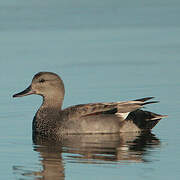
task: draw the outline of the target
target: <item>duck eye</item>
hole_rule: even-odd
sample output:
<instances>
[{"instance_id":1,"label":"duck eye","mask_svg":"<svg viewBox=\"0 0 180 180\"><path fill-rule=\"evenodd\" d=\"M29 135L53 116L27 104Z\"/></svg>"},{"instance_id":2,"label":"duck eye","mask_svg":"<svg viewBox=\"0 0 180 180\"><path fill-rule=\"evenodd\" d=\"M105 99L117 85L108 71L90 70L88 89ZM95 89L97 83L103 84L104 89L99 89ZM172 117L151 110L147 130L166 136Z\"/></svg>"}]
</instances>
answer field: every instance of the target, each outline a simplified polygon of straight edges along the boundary
<instances>
[{"instance_id":1,"label":"duck eye","mask_svg":"<svg viewBox=\"0 0 180 180\"><path fill-rule=\"evenodd\" d=\"M42 83L46 81L44 79L40 79L39 82Z\"/></svg>"}]
</instances>

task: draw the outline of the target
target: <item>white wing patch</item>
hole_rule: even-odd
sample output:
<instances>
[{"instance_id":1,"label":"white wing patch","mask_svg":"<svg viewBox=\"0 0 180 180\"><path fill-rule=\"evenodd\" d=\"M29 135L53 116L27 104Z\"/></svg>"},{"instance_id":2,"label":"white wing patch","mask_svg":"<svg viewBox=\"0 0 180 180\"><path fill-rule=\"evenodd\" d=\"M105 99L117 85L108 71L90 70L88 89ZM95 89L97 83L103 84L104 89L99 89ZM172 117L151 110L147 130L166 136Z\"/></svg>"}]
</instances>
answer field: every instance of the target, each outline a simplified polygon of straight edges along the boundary
<instances>
[{"instance_id":1,"label":"white wing patch","mask_svg":"<svg viewBox=\"0 0 180 180\"><path fill-rule=\"evenodd\" d=\"M131 112L127 112L125 113L116 113L117 116L123 118L125 120L129 114Z\"/></svg>"}]
</instances>

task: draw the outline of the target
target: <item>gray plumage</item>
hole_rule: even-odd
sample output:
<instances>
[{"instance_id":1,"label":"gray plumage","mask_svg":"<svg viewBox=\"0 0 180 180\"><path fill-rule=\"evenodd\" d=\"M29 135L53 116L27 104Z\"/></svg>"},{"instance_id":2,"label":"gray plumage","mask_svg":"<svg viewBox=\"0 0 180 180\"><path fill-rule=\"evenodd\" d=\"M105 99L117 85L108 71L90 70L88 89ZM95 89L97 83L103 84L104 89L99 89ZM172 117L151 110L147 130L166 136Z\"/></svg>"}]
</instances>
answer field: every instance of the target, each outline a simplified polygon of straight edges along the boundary
<instances>
[{"instance_id":1,"label":"gray plumage","mask_svg":"<svg viewBox=\"0 0 180 180\"><path fill-rule=\"evenodd\" d=\"M106 103L95 103L83 104L77 105L62 109L62 105L64 98L65 91L64 84L62 80L57 74L49 72L40 72L34 76L31 84L28 88L21 92L17 94L13 95L13 97L19 97L28 95L33 94L37 94L43 96L43 102L36 114L33 121L33 132L44 135L53 136L51 135L60 136L66 134L94 133L115 133L122 132L139 131L150 130L158 123L160 119L166 116L156 114L151 112L140 110L144 105L148 104L157 103L157 101L148 101L154 97L149 97L135 100L131 101L126 101Z\"/></svg>"}]
</instances>

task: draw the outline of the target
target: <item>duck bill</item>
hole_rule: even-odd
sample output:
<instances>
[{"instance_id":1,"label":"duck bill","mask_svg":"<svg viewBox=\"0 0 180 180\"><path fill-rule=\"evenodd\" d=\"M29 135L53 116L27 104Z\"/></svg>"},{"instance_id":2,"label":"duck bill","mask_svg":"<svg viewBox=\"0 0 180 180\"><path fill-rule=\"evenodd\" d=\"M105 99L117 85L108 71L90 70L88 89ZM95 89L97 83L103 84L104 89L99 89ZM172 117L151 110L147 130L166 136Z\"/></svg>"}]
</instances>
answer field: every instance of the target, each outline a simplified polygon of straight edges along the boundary
<instances>
[{"instance_id":1,"label":"duck bill","mask_svg":"<svg viewBox=\"0 0 180 180\"><path fill-rule=\"evenodd\" d=\"M13 97L21 97L33 94L35 94L35 91L32 90L31 85L23 91L19 93L13 95Z\"/></svg>"}]
</instances>

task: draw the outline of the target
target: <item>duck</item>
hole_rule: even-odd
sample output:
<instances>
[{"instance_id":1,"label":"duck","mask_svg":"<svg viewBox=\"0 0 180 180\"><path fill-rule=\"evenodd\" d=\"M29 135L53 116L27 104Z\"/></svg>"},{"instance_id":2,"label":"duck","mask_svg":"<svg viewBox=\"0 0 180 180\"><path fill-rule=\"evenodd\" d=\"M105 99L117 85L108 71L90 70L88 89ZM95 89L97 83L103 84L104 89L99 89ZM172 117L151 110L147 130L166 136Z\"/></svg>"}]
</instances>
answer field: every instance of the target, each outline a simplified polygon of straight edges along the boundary
<instances>
[{"instance_id":1,"label":"duck","mask_svg":"<svg viewBox=\"0 0 180 180\"><path fill-rule=\"evenodd\" d=\"M136 132L149 131L163 118L167 117L166 115L162 115L158 114L148 111L142 109L145 105L150 104L156 103L159 101L152 101L153 97L147 97L139 99L127 101L109 102L105 102L82 104L74 105L67 107L63 109L62 107L65 93L65 89L63 81L59 75L55 73L51 72L40 72L35 74L30 85L23 91L19 93L13 95L13 97L21 97L34 94L42 96L43 99L42 104L34 116L32 126L33 134L37 134L47 136L60 136L70 134L98 134L111 133L132 132Z\"/></svg>"}]
</instances>

